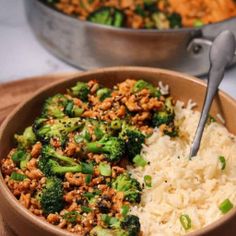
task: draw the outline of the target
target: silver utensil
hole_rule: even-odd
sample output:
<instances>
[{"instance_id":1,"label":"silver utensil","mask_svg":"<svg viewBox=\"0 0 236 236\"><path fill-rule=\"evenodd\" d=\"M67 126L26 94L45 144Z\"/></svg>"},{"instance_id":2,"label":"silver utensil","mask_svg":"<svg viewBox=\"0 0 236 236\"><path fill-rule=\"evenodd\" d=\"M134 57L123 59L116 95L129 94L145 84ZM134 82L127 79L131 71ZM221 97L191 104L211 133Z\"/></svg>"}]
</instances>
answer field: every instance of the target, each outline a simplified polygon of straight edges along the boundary
<instances>
[{"instance_id":1,"label":"silver utensil","mask_svg":"<svg viewBox=\"0 0 236 236\"><path fill-rule=\"evenodd\" d=\"M200 119L191 148L190 153L190 159L197 154L199 149L204 129L207 120L211 105L213 101L214 97L218 90L218 88L223 78L226 67L232 62L236 48L236 44L234 35L229 31L224 31L218 35L214 41L210 51L210 62L211 64L208 77L208 81L207 90L203 107Z\"/></svg>"}]
</instances>

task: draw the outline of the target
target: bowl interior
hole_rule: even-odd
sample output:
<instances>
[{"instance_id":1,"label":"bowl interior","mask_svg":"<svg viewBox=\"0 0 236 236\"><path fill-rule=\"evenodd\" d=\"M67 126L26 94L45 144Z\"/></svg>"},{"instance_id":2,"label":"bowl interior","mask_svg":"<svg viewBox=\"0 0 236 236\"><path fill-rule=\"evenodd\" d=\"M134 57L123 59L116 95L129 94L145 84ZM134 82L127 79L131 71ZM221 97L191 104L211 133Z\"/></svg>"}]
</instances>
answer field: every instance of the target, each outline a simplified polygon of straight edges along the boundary
<instances>
[{"instance_id":1,"label":"bowl interior","mask_svg":"<svg viewBox=\"0 0 236 236\"><path fill-rule=\"evenodd\" d=\"M115 68L103 69L85 73L81 73L72 78L57 82L42 89L29 99L23 104L17 107L5 121L1 127L0 136L0 159L5 157L14 144L14 140L13 138L14 134L22 131L27 125L31 124L40 112L44 100L48 97L59 92L63 92L69 87L75 84L77 80L82 81L97 80L102 84L106 86L111 87L115 84L120 82L128 78L133 79L143 79L157 85L161 81L165 84L169 85L172 96L176 99L186 102L190 99L199 105L196 107L197 111L201 109L204 97L206 87L204 83L192 77L174 72L164 70L147 68L125 67L119 67ZM236 114L236 102L231 98L222 92L220 90L214 101L211 111L211 115L215 116L220 113L225 120L226 125L230 132L236 134L236 125L235 120L232 114ZM0 192L0 194L4 195L4 199L14 206L15 208L18 203L11 195L4 183L2 176L0 176L0 183L3 187ZM34 219L36 225L40 225L42 223L34 215L27 215L28 218ZM45 230L49 229L53 230L54 227L48 224ZM56 235L67 235L63 230L60 234L59 230ZM21 206L22 213L18 213L24 215L25 210Z\"/></svg>"}]
</instances>

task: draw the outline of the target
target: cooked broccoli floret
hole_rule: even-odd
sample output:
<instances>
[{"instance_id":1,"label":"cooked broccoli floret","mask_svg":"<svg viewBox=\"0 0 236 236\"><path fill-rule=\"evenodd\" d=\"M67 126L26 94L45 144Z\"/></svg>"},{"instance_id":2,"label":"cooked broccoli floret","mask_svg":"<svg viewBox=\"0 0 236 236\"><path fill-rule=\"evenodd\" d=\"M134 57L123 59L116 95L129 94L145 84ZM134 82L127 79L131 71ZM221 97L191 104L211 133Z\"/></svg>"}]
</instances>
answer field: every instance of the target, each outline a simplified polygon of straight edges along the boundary
<instances>
[{"instance_id":1,"label":"cooked broccoli floret","mask_svg":"<svg viewBox=\"0 0 236 236\"><path fill-rule=\"evenodd\" d=\"M125 200L126 200L132 203L139 203L141 200L141 188L140 184L136 179L132 178L129 174L125 173L118 176L112 183L112 188L119 192L123 192L124 194Z\"/></svg>"},{"instance_id":2,"label":"cooked broccoli floret","mask_svg":"<svg viewBox=\"0 0 236 236\"><path fill-rule=\"evenodd\" d=\"M108 217L110 216L106 215L109 222L105 222L109 228L104 228L100 226L97 226L92 229L90 233L90 236L138 236L140 232L140 225L139 218L136 216L132 215L128 215L123 218L124 219L119 220L113 217ZM114 220L115 224L113 222Z\"/></svg>"},{"instance_id":3,"label":"cooked broccoli floret","mask_svg":"<svg viewBox=\"0 0 236 236\"><path fill-rule=\"evenodd\" d=\"M64 173L70 172L74 173L79 172L81 172L85 174L93 174L93 166L92 164L84 163L77 163L71 158L62 155L58 153L50 146L47 145L42 147L41 155L39 159L39 163L38 164L40 169L46 176L59 175L66 174ZM67 165L59 164L60 163L58 162L64 163Z\"/></svg>"},{"instance_id":4,"label":"cooked broccoli floret","mask_svg":"<svg viewBox=\"0 0 236 236\"><path fill-rule=\"evenodd\" d=\"M138 80L134 85L132 91L132 92L136 93L144 89L147 89L149 91L150 95L154 97L158 97L159 98L161 94L159 89L155 87L151 84L143 80Z\"/></svg>"},{"instance_id":5,"label":"cooked broccoli floret","mask_svg":"<svg viewBox=\"0 0 236 236\"><path fill-rule=\"evenodd\" d=\"M173 98L169 97L167 99L166 97L164 108L161 110L154 113L152 120L152 124L154 127L158 127L163 124L169 125L170 124L174 121L175 116L174 112L174 108L172 103L172 99Z\"/></svg>"},{"instance_id":6,"label":"cooked broccoli floret","mask_svg":"<svg viewBox=\"0 0 236 236\"><path fill-rule=\"evenodd\" d=\"M167 125L171 123L172 121L173 123L174 118L174 114L167 111L160 111L155 113L154 114L152 120L152 124L154 127L158 127L163 124L167 124Z\"/></svg>"},{"instance_id":7,"label":"cooked broccoli floret","mask_svg":"<svg viewBox=\"0 0 236 236\"><path fill-rule=\"evenodd\" d=\"M85 121L84 119L84 124L83 128L79 133L75 135L75 139L74 137L76 143L86 142L90 142L92 138L93 133L96 140L100 140L104 135L108 135L112 136L113 135L113 131L109 125L105 122L94 119L86 119Z\"/></svg>"},{"instance_id":8,"label":"cooked broccoli floret","mask_svg":"<svg viewBox=\"0 0 236 236\"><path fill-rule=\"evenodd\" d=\"M83 126L83 123L80 118L66 118L68 117L60 119L50 120L50 124L47 119L41 118L36 119L34 124L33 126L34 132L39 140L44 143L49 143L50 139L54 138L58 139L62 144L67 138L68 133L78 129Z\"/></svg>"},{"instance_id":9,"label":"cooked broccoli floret","mask_svg":"<svg viewBox=\"0 0 236 236\"><path fill-rule=\"evenodd\" d=\"M122 139L115 137L104 136L101 140L94 142L87 143L87 150L88 152L97 153L102 153L106 155L107 160L112 161L119 161L122 157L124 154L125 145Z\"/></svg>"},{"instance_id":10,"label":"cooked broccoli floret","mask_svg":"<svg viewBox=\"0 0 236 236\"><path fill-rule=\"evenodd\" d=\"M100 101L102 101L107 98L111 96L111 90L108 88L102 88L98 90L96 94Z\"/></svg>"},{"instance_id":11,"label":"cooked broccoli floret","mask_svg":"<svg viewBox=\"0 0 236 236\"><path fill-rule=\"evenodd\" d=\"M54 159L62 161L68 164L69 165L76 165L77 163L72 158L62 155L55 150L52 146L48 145L44 145L42 148L41 152L41 156L45 159L54 158Z\"/></svg>"},{"instance_id":12,"label":"cooked broccoli floret","mask_svg":"<svg viewBox=\"0 0 236 236\"><path fill-rule=\"evenodd\" d=\"M47 178L46 185L43 189L42 192L41 196L39 197L41 206L44 214L47 214L59 212L64 208L63 191L63 187L62 182L61 180L55 177L49 177L51 178Z\"/></svg>"},{"instance_id":13,"label":"cooked broccoli floret","mask_svg":"<svg viewBox=\"0 0 236 236\"><path fill-rule=\"evenodd\" d=\"M170 23L170 27L173 28L181 28L182 26L182 18L180 14L176 13L172 13L172 14L168 16L168 19Z\"/></svg>"},{"instance_id":14,"label":"cooked broccoli floret","mask_svg":"<svg viewBox=\"0 0 236 236\"><path fill-rule=\"evenodd\" d=\"M25 170L26 168L26 166L31 157L30 153L27 153L27 151L23 149L17 149L12 155L12 157L11 157L13 161L16 165L20 167L20 169Z\"/></svg>"},{"instance_id":15,"label":"cooked broccoli floret","mask_svg":"<svg viewBox=\"0 0 236 236\"><path fill-rule=\"evenodd\" d=\"M48 117L53 118L61 118L65 116L64 112L64 107L65 107L67 103L67 99L64 95L60 94L57 94L51 97L46 100L43 107L42 116L46 118Z\"/></svg>"},{"instance_id":16,"label":"cooked broccoli floret","mask_svg":"<svg viewBox=\"0 0 236 236\"><path fill-rule=\"evenodd\" d=\"M141 152L142 146L145 140L145 136L138 130L131 126L129 126L125 124L123 124L122 130L119 136L120 136L120 138L124 140L125 144L125 149L127 154L130 161L132 161L135 156Z\"/></svg>"},{"instance_id":17,"label":"cooked broccoli floret","mask_svg":"<svg viewBox=\"0 0 236 236\"><path fill-rule=\"evenodd\" d=\"M89 87L88 87L87 83L81 82L77 82L75 86L71 88L71 93L75 96L82 100L83 102L87 102L88 98L89 91Z\"/></svg>"},{"instance_id":18,"label":"cooked broccoli floret","mask_svg":"<svg viewBox=\"0 0 236 236\"><path fill-rule=\"evenodd\" d=\"M81 165L68 166L64 166L60 165L57 161L53 160L50 159L50 160L44 162L44 160L42 159L40 159L39 166L43 173L47 176L62 175L68 172L77 173L77 172L81 172Z\"/></svg>"},{"instance_id":19,"label":"cooked broccoli floret","mask_svg":"<svg viewBox=\"0 0 236 236\"><path fill-rule=\"evenodd\" d=\"M95 23L107 25L118 27L122 27L124 22L124 18L125 18L124 14L122 11L112 7L102 7L100 8L89 15L87 19L89 21Z\"/></svg>"},{"instance_id":20,"label":"cooked broccoli floret","mask_svg":"<svg viewBox=\"0 0 236 236\"><path fill-rule=\"evenodd\" d=\"M17 134L14 136L17 141L18 145L20 148L24 148L26 149L32 145L36 142L36 137L33 131L32 126L28 126L30 127L27 127L24 131L22 135L17 135Z\"/></svg>"},{"instance_id":21,"label":"cooked broccoli floret","mask_svg":"<svg viewBox=\"0 0 236 236\"><path fill-rule=\"evenodd\" d=\"M124 230L120 229L112 229L102 228L101 226L97 226L93 228L90 232L90 236L129 236Z\"/></svg>"},{"instance_id":22,"label":"cooked broccoli floret","mask_svg":"<svg viewBox=\"0 0 236 236\"><path fill-rule=\"evenodd\" d=\"M127 236L137 236L139 235L141 226L140 225L139 218L136 216L132 215L128 215L122 220L120 225L122 229L126 232L127 232Z\"/></svg>"}]
</instances>

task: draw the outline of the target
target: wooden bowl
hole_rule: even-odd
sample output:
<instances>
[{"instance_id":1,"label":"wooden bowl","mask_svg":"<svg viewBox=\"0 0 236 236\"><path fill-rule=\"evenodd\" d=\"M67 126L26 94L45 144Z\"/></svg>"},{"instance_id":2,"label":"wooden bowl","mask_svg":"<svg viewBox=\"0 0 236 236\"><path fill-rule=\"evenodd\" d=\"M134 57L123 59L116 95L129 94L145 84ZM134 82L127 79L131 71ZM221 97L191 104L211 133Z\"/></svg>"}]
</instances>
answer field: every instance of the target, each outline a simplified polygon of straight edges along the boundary
<instances>
[{"instance_id":1,"label":"wooden bowl","mask_svg":"<svg viewBox=\"0 0 236 236\"><path fill-rule=\"evenodd\" d=\"M13 134L23 131L26 126L30 125L39 113L44 100L48 97L59 92L63 92L67 88L75 84L78 80L82 81L97 80L104 85L109 87L128 78L137 79L143 79L157 85L159 80L171 87L171 93L174 98L186 102L191 99L198 104L197 110L200 110L203 102L206 86L203 82L193 77L175 72L165 70L148 68L134 67L115 67L113 68L101 69L85 73L81 73L74 77L56 82L44 88L37 92L29 99L15 109L2 124L0 131L0 158L3 159L14 145ZM50 236L54 235L61 236L75 235L63 230L62 230L40 219L25 208L17 201L4 182L2 174L0 174L0 210L5 220L9 225L10 228L20 236ZM236 134L236 124L234 114L236 114L236 101L224 93L220 91L214 101L211 112L212 115L221 114L226 121L226 125L230 132ZM231 212L212 224L201 230L188 234L193 236L204 235L212 236L235 235L236 229L235 220L236 222L236 207Z\"/></svg>"}]
</instances>

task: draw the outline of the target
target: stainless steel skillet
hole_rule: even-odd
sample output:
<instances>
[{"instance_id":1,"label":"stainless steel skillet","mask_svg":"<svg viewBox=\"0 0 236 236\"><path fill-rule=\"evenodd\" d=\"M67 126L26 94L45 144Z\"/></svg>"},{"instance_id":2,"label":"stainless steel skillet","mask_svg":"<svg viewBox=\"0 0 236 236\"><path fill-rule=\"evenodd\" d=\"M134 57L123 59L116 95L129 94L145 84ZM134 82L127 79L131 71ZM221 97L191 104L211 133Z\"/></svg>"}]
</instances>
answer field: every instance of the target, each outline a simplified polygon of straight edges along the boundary
<instances>
[{"instance_id":1,"label":"stainless steel skillet","mask_svg":"<svg viewBox=\"0 0 236 236\"><path fill-rule=\"evenodd\" d=\"M52 53L67 62L82 69L89 69L97 67L127 65L157 67L166 68L188 73L194 75L202 75L208 72L209 64L209 46L217 34L221 31L227 29L233 32L236 38L236 17L216 24L207 25L202 28L188 28L165 30L138 30L122 28L117 28L81 21L50 8L38 0L25 0L25 7L28 20L35 34L41 43Z\"/></svg>"}]
</instances>

